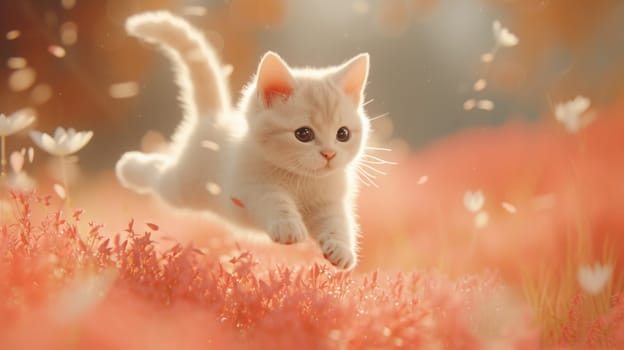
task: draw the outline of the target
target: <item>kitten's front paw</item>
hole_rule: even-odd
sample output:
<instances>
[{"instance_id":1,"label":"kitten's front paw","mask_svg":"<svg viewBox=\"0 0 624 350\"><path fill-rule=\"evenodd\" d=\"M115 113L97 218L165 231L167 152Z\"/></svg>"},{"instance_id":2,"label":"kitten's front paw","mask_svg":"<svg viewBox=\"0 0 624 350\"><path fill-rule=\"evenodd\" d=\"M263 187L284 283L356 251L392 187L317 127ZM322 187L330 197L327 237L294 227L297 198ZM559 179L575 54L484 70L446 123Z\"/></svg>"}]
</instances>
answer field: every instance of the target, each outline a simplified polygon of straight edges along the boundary
<instances>
[{"instance_id":1,"label":"kitten's front paw","mask_svg":"<svg viewBox=\"0 0 624 350\"><path fill-rule=\"evenodd\" d=\"M267 231L272 240L275 242L283 244L292 244L304 241L307 235L307 230L301 219L291 218L286 219L279 219L272 222Z\"/></svg>"},{"instance_id":2,"label":"kitten's front paw","mask_svg":"<svg viewBox=\"0 0 624 350\"><path fill-rule=\"evenodd\" d=\"M341 269L350 269L354 267L356 263L356 255L353 248L348 244L335 238L330 235L324 235L319 238L319 245L324 256L331 264Z\"/></svg>"}]
</instances>

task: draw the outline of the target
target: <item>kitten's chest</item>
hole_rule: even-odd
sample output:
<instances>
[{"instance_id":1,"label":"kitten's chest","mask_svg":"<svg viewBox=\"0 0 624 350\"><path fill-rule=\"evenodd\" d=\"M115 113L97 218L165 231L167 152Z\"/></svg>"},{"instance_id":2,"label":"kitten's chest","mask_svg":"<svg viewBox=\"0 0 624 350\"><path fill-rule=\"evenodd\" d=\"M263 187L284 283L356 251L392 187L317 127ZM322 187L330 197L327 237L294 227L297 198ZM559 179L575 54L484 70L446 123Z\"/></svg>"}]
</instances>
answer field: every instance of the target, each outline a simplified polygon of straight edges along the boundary
<instances>
[{"instance_id":1,"label":"kitten's chest","mask_svg":"<svg viewBox=\"0 0 624 350\"><path fill-rule=\"evenodd\" d=\"M328 177L324 178L309 180L297 183L290 183L287 187L300 210L305 212L314 210L319 207L326 205L330 203L342 200L346 194L347 188L343 180L339 177Z\"/></svg>"}]
</instances>

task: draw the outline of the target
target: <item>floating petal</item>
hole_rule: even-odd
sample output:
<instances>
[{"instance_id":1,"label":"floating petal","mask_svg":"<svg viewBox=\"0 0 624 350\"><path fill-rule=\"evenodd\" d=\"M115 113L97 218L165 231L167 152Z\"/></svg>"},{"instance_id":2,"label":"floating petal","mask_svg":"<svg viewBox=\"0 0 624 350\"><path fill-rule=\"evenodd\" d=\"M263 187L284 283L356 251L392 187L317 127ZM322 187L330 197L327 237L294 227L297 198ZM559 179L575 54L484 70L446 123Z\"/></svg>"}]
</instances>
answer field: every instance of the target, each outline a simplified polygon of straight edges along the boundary
<instances>
[{"instance_id":1,"label":"floating petal","mask_svg":"<svg viewBox=\"0 0 624 350\"><path fill-rule=\"evenodd\" d=\"M506 211L513 214L517 212L517 210L515 206L507 202L502 202L501 205Z\"/></svg>"},{"instance_id":2,"label":"floating petal","mask_svg":"<svg viewBox=\"0 0 624 350\"><path fill-rule=\"evenodd\" d=\"M213 182L208 182L206 185L206 189L210 194L215 195L219 195L221 192L221 187L217 184Z\"/></svg>"},{"instance_id":3,"label":"floating petal","mask_svg":"<svg viewBox=\"0 0 624 350\"><path fill-rule=\"evenodd\" d=\"M604 288L607 284L611 278L612 272L612 267L608 265L595 264L594 266L582 266L580 267L577 275L578 281L582 289L586 292L591 295L596 295L600 293Z\"/></svg>"},{"instance_id":4,"label":"floating petal","mask_svg":"<svg viewBox=\"0 0 624 350\"><path fill-rule=\"evenodd\" d=\"M6 39L9 40L14 40L18 38L21 34L22 33L18 30L10 30L10 31L6 33Z\"/></svg>"},{"instance_id":5,"label":"floating petal","mask_svg":"<svg viewBox=\"0 0 624 350\"><path fill-rule=\"evenodd\" d=\"M54 188L55 193L57 194L59 198L64 199L66 198L66 192L64 186L63 186L60 184L54 184L53 188Z\"/></svg>"},{"instance_id":6,"label":"floating petal","mask_svg":"<svg viewBox=\"0 0 624 350\"><path fill-rule=\"evenodd\" d=\"M476 190L478 191L466 191L464 195L464 206L471 212L475 213L480 211L483 206L485 202L485 197L482 191Z\"/></svg>"},{"instance_id":7,"label":"floating petal","mask_svg":"<svg viewBox=\"0 0 624 350\"><path fill-rule=\"evenodd\" d=\"M503 27L499 20L495 20L492 25L493 31L497 44L504 47L512 47L518 44L519 40L517 36L510 32L507 28Z\"/></svg>"},{"instance_id":8,"label":"floating petal","mask_svg":"<svg viewBox=\"0 0 624 350\"><path fill-rule=\"evenodd\" d=\"M48 48L49 53L58 58L61 58L65 56L66 55L66 51L63 47L56 45L50 45Z\"/></svg>"},{"instance_id":9,"label":"floating petal","mask_svg":"<svg viewBox=\"0 0 624 350\"><path fill-rule=\"evenodd\" d=\"M15 151L11 153L10 158L10 164L13 171L17 174L18 174L22 171L24 162L24 158L22 154L19 152Z\"/></svg>"}]
</instances>

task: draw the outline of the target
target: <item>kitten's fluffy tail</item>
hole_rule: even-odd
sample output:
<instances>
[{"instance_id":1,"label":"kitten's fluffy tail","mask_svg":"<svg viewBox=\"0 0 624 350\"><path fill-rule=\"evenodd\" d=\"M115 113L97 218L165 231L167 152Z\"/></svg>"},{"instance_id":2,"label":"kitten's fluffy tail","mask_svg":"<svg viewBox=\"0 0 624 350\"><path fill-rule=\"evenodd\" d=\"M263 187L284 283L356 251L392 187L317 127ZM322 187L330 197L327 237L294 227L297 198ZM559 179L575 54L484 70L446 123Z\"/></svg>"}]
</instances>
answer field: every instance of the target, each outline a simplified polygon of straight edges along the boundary
<instances>
[{"instance_id":1,"label":"kitten's fluffy tail","mask_svg":"<svg viewBox=\"0 0 624 350\"><path fill-rule=\"evenodd\" d=\"M183 19L165 11L143 13L131 16L126 21L125 27L129 34L148 42L160 44L162 49L167 53L174 64L177 72L177 82L181 91L181 99L184 103L185 112L193 118L197 116L212 115L219 111L229 108L231 102L222 66L214 51L207 43L202 34Z\"/></svg>"}]
</instances>

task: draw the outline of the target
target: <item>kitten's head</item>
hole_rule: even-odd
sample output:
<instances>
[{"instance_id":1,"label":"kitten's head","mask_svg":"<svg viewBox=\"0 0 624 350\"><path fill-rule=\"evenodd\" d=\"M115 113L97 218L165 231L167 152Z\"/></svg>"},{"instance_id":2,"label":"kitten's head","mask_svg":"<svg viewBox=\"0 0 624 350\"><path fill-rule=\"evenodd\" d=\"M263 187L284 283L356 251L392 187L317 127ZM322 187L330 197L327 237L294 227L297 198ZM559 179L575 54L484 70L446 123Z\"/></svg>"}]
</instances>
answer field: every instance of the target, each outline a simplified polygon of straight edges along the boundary
<instances>
[{"instance_id":1,"label":"kitten's head","mask_svg":"<svg viewBox=\"0 0 624 350\"><path fill-rule=\"evenodd\" d=\"M274 165L285 170L304 176L325 176L336 170L343 169L360 155L366 141L369 129L369 122L363 111L363 93L367 78L369 66L369 54L361 54L339 66L323 69L292 69L275 53L269 52L262 57L249 99L248 112L249 132L261 156Z\"/></svg>"}]
</instances>

